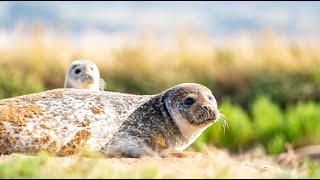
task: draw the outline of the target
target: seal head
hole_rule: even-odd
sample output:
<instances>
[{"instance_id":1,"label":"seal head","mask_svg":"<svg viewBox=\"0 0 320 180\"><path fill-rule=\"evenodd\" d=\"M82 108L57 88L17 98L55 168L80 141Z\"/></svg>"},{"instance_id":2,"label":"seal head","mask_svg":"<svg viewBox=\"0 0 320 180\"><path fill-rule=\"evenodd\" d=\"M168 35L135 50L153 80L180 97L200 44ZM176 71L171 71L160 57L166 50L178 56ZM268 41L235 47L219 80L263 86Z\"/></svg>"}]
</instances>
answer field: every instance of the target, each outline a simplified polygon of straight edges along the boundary
<instances>
[{"instance_id":1,"label":"seal head","mask_svg":"<svg viewBox=\"0 0 320 180\"><path fill-rule=\"evenodd\" d=\"M100 85L101 82L100 77L100 73L98 68L95 63L92 62L88 60L74 60L70 65L67 71L67 73L65 79L64 88L71 88L86 89L97 90L101 90Z\"/></svg>"},{"instance_id":2,"label":"seal head","mask_svg":"<svg viewBox=\"0 0 320 180\"><path fill-rule=\"evenodd\" d=\"M182 134L186 138L188 142L183 146L176 148L182 150L189 146L204 130L215 122L220 118L220 113L217 107L217 103L215 98L212 94L211 90L206 87L199 84L191 83L183 83L172 88L164 92L161 98L164 103L167 110Z\"/></svg>"},{"instance_id":3,"label":"seal head","mask_svg":"<svg viewBox=\"0 0 320 180\"><path fill-rule=\"evenodd\" d=\"M103 148L104 153L108 156L112 157L116 156L135 157L141 157L141 156L160 153L167 149L183 151L198 138L204 130L215 122L220 118L220 114L217 108L216 100L209 89L199 84L191 83L182 83L158 94L149 96L144 103L140 105L132 112L121 126L118 131Z\"/></svg>"}]
</instances>

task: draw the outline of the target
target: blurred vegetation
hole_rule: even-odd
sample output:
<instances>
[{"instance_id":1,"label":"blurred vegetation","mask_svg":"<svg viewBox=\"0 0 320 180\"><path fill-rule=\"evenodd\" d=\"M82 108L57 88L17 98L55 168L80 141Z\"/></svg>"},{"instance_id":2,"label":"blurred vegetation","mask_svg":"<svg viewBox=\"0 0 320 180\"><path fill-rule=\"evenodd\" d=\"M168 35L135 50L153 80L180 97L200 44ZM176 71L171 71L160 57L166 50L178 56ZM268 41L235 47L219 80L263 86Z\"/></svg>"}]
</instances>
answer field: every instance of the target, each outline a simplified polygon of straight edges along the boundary
<instances>
[{"instance_id":1,"label":"blurred vegetation","mask_svg":"<svg viewBox=\"0 0 320 180\"><path fill-rule=\"evenodd\" d=\"M208 37L202 33L190 36L189 32L177 32L173 33L172 49L162 45L153 38L152 34L142 33L138 38L138 43L134 45L124 43L121 48L112 48L96 45L96 38L85 37L85 41L81 42L82 46L76 48L72 46L69 35L62 32L57 32L50 38L46 38L40 24L16 29L11 47L0 49L0 99L7 98L57 88L62 88L67 67L74 59L88 59L96 63L100 70L101 77L105 79L109 91L137 94L153 94L161 92L175 85L185 82L194 82L202 84L211 89L218 102L218 106L222 113L227 116L229 127L224 130L221 124L215 124L205 131L193 146L196 148L199 143L208 143L235 151L246 149L258 144L262 144L270 154L276 154L282 151L286 142L291 143L296 147L309 144L319 143L320 135L320 106L317 102L320 98L320 46L310 43L301 43L285 41L275 33L271 31L262 31L258 38L254 39L244 34L231 40L223 46L216 46L210 42ZM0 46L2 42L0 38Z\"/></svg>"},{"instance_id":2,"label":"blurred vegetation","mask_svg":"<svg viewBox=\"0 0 320 180\"><path fill-rule=\"evenodd\" d=\"M6 179L8 178L12 179L21 178L81 178L112 178L110 179L119 178L141 178L145 179L156 178L165 178L188 177L182 174L177 174L176 171L164 171L163 167L156 166L150 163L143 166L139 166L129 167L131 166L125 168L113 165L109 162L99 163L99 159L85 159L81 157L76 157L72 162L68 164L65 161L63 166L53 159L49 159L50 157L46 155L40 154L34 157L20 158L16 158L0 165L0 178ZM198 177L213 178L219 175L223 178L231 175L222 168L220 169L215 168L215 170L211 172L209 176L200 171L193 171L194 177ZM52 171L53 167L55 169L54 174ZM220 171L223 171L223 175L220 174ZM313 176L317 177L318 173Z\"/></svg>"},{"instance_id":3,"label":"blurred vegetation","mask_svg":"<svg viewBox=\"0 0 320 180\"><path fill-rule=\"evenodd\" d=\"M251 148L259 145L263 145L268 154L279 154L285 150L285 144L289 143L293 145L293 147L300 147L305 145L316 144L320 144L320 103L312 102L302 102L289 106L285 109L281 111L280 107L265 96L261 96L254 101L248 113L239 106L230 104L230 101L223 101L220 105L220 111L228 117L228 126L225 130L219 123L216 123L203 132L201 136L192 146L199 150L202 143L206 143L213 144L219 147L226 148L234 152L237 152L251 149Z\"/></svg>"},{"instance_id":4,"label":"blurred vegetation","mask_svg":"<svg viewBox=\"0 0 320 180\"><path fill-rule=\"evenodd\" d=\"M299 167L288 169L283 169L283 171L273 172L269 170L268 174L257 171L253 172L251 168L245 169L240 164L230 160L228 156L223 157L226 162L221 162L221 158L217 160L211 159L205 164L205 169L203 169L204 162L195 160L190 161L186 160L160 159L139 159L140 163L135 162L130 158L118 159L92 158L88 158L81 155L77 155L72 157L59 158L51 156L44 152L40 152L30 156L16 156L4 161L2 160L0 164L0 178L5 179L14 179L31 178L35 179L42 178L49 178L51 179L64 178L68 179L73 178L117 179L132 178L155 179L162 178L166 179L173 178L186 178L186 177L211 179L220 178L230 178L234 177L243 178L253 177L262 178L279 178L283 179L302 178L320 178L320 163L316 161L312 161L305 159ZM191 168L186 172L182 171L187 168Z\"/></svg>"}]
</instances>

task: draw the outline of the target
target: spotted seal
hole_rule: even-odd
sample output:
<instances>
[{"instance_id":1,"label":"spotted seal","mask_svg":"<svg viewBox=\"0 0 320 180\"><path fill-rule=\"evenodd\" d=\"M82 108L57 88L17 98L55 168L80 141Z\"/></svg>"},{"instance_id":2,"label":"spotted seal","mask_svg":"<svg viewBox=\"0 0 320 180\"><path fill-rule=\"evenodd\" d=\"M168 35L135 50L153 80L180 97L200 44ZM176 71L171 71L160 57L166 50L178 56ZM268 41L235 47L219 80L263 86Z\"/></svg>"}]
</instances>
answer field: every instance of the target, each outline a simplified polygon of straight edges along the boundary
<instances>
[{"instance_id":1,"label":"spotted seal","mask_svg":"<svg viewBox=\"0 0 320 180\"><path fill-rule=\"evenodd\" d=\"M64 85L64 88L77 88L81 89L100 90L106 90L106 85L105 81L101 78L100 77L100 73L98 68L94 62L87 60L74 60L69 66L66 73Z\"/></svg>"},{"instance_id":2,"label":"spotted seal","mask_svg":"<svg viewBox=\"0 0 320 180\"><path fill-rule=\"evenodd\" d=\"M43 150L62 156L72 155L79 151L84 146L91 150L100 151L108 157L142 157L156 154L160 155L164 152L180 152L184 150L200 136L203 131L217 121L221 117L218 109L216 100L210 89L202 85L194 83L182 83L155 95L137 95L105 91L88 91L84 89L57 89L6 99L0 100L0 154L21 153L28 153Z\"/></svg>"}]
</instances>

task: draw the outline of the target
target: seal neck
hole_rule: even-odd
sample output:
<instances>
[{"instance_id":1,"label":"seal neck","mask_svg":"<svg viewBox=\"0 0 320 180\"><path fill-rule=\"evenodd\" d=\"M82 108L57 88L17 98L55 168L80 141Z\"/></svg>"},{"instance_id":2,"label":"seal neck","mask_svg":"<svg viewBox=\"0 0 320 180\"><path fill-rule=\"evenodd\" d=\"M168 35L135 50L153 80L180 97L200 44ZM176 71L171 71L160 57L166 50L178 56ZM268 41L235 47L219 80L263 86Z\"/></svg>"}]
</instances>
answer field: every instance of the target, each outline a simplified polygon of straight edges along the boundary
<instances>
[{"instance_id":1,"label":"seal neck","mask_svg":"<svg viewBox=\"0 0 320 180\"><path fill-rule=\"evenodd\" d=\"M173 123L174 123L166 106L164 101L164 97L160 94L157 95L151 98L152 104L154 104L155 108L159 110L160 111L162 116L165 119L163 120L169 121Z\"/></svg>"},{"instance_id":2,"label":"seal neck","mask_svg":"<svg viewBox=\"0 0 320 180\"><path fill-rule=\"evenodd\" d=\"M182 136L182 133L179 128L176 124L174 120L171 116L167 107L165 103L166 94L159 94L154 97L156 102L153 103L157 106L157 107L161 113L162 116L165 124L167 124L166 128L167 127L171 127L170 131L175 135L174 137L178 136L176 135Z\"/></svg>"}]
</instances>

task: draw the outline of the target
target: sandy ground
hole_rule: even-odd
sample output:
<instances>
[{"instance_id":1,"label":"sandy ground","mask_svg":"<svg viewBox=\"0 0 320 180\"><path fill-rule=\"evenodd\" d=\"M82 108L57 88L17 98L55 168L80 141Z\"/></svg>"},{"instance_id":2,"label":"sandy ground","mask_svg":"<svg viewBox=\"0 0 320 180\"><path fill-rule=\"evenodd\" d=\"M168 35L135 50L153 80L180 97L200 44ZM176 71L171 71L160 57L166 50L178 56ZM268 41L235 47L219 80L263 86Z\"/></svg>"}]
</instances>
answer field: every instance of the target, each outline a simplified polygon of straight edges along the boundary
<instances>
[{"instance_id":1,"label":"sandy ground","mask_svg":"<svg viewBox=\"0 0 320 180\"><path fill-rule=\"evenodd\" d=\"M95 159L94 164L90 165L90 174L96 174L100 171L106 171L106 169L112 170L112 173L118 172L118 174L123 174L124 170L131 172L131 178L133 173L143 168L151 168L156 169L157 172L154 178L270 178L287 177L289 172L289 178L294 177L294 172L279 166L275 163L275 159L267 156L261 157L259 158L246 155L232 157L225 151L217 149L211 149L204 156L200 155L193 158L172 158L174 157L166 158L151 157L137 158L101 158ZM80 162L76 156L72 156L68 157L49 157L49 161L60 166L60 168L72 166L74 164L79 163L84 164L89 163L93 159L83 157ZM19 154L13 154L11 155L4 155L0 156L0 165L16 158L27 158L31 156ZM110 176L113 177L126 177L124 176L118 176Z\"/></svg>"}]
</instances>

